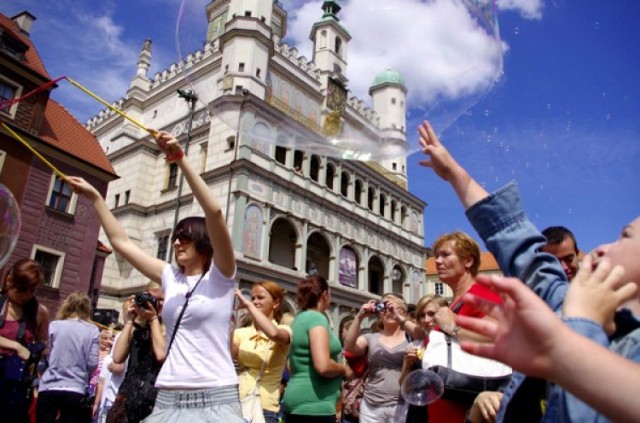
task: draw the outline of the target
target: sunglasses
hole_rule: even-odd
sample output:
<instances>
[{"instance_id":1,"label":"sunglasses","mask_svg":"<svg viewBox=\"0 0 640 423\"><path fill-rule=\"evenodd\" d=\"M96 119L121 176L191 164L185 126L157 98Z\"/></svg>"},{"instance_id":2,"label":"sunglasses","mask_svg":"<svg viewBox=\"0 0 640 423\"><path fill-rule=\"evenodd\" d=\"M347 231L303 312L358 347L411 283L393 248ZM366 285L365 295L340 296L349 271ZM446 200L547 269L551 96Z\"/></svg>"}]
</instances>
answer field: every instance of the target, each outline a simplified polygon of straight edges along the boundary
<instances>
[{"instance_id":1,"label":"sunglasses","mask_svg":"<svg viewBox=\"0 0 640 423\"><path fill-rule=\"evenodd\" d=\"M172 243L175 243L176 240L178 240L180 244L186 244L192 242L193 239L187 234L183 232L178 232L180 233L174 234L172 235L171 240Z\"/></svg>"}]
</instances>

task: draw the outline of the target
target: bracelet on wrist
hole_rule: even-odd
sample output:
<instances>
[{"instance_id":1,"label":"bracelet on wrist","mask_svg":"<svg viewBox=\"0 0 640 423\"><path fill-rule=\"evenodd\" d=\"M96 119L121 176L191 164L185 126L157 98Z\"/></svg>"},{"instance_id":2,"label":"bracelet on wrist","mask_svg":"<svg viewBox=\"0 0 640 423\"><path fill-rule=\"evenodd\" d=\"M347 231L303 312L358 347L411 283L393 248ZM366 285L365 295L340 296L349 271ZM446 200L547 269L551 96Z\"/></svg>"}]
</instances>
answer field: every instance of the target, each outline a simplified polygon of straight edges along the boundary
<instances>
[{"instance_id":1,"label":"bracelet on wrist","mask_svg":"<svg viewBox=\"0 0 640 423\"><path fill-rule=\"evenodd\" d=\"M156 320L158 320L158 316L157 315L155 316L148 321L150 323Z\"/></svg>"},{"instance_id":2,"label":"bracelet on wrist","mask_svg":"<svg viewBox=\"0 0 640 423\"><path fill-rule=\"evenodd\" d=\"M165 160L170 163L172 163L183 157L184 157L184 151L181 149L183 148L179 148L172 152L168 152L165 156Z\"/></svg>"}]
</instances>

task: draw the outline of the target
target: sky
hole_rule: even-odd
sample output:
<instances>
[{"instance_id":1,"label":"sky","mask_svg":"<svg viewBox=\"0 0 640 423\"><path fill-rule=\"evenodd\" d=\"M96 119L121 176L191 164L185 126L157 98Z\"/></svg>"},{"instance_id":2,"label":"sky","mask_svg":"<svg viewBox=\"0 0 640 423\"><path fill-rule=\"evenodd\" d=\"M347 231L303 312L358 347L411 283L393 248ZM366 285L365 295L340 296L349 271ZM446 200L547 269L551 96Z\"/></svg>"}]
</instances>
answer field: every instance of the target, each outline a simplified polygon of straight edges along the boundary
<instances>
[{"instance_id":1,"label":"sky","mask_svg":"<svg viewBox=\"0 0 640 423\"><path fill-rule=\"evenodd\" d=\"M490 192L513 180L518 183L529 218L541 229L550 225L564 225L573 231L583 252L617 238L623 226L640 214L640 2L634 0L498 0L492 17L488 21L456 0L341 0L340 22L350 33L347 76L351 93L369 104L368 88L377 74L388 67L401 73L408 89L407 137L411 147L417 144L417 124L429 117L442 141L456 159ZM111 102L123 97L135 72L137 58L146 37L153 41L151 76L181 59L194 35L181 28L198 29L185 20L203 15L204 0L134 0L129 2L80 0L17 0L0 4L0 12L10 17L26 9L37 18L30 34L52 78L68 75ZM408 157L409 190L427 203L424 214L425 245L430 245L440 234L460 229L476 236L451 188L431 171L417 164L423 156L419 151ZM321 1L281 0L289 18L285 41L310 60L311 55L310 26L322 16ZM52 96L83 122L99 112L103 106L63 81Z\"/></svg>"}]
</instances>

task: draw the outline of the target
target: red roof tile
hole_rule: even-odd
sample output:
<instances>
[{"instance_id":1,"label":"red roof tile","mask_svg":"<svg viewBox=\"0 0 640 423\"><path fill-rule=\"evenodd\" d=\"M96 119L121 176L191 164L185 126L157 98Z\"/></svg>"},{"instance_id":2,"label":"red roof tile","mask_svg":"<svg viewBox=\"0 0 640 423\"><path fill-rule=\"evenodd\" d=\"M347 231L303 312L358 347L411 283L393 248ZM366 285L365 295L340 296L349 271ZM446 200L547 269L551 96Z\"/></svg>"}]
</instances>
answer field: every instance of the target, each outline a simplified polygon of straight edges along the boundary
<instances>
[{"instance_id":1,"label":"red roof tile","mask_svg":"<svg viewBox=\"0 0 640 423\"><path fill-rule=\"evenodd\" d=\"M51 79L38 54L30 38L22 33L16 23L10 18L0 13L0 27L11 34L15 38L26 44L29 48L25 54L25 59L22 63L24 65L47 79Z\"/></svg>"},{"instance_id":2,"label":"red roof tile","mask_svg":"<svg viewBox=\"0 0 640 423\"><path fill-rule=\"evenodd\" d=\"M49 144L93 165L111 174L115 175L115 171L101 147L96 137L81 124L61 105L52 99L49 99L45 108L43 125L39 134L41 139Z\"/></svg>"},{"instance_id":3,"label":"red roof tile","mask_svg":"<svg viewBox=\"0 0 640 423\"><path fill-rule=\"evenodd\" d=\"M483 272L494 271L500 270L494 256L489 252L481 252L481 263L479 268L479 272ZM425 265L426 275L437 275L436 265L434 257L431 257L426 260Z\"/></svg>"}]
</instances>

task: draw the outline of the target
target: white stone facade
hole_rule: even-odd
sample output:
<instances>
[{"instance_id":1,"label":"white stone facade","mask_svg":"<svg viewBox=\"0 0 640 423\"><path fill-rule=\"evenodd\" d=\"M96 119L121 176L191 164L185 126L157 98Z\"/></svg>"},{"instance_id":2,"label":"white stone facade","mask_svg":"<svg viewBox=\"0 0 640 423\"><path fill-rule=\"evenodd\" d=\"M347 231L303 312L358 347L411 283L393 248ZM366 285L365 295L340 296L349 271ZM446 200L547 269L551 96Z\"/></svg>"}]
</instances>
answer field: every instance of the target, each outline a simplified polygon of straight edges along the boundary
<instances>
[{"instance_id":1,"label":"white stone facade","mask_svg":"<svg viewBox=\"0 0 640 423\"><path fill-rule=\"evenodd\" d=\"M332 285L333 306L329 315L334 323L366 301L388 291L401 292L409 302L416 302L424 284L423 210L426 204L408 192L404 157L379 163L342 160L323 156L320 151L297 151L298 138L317 135L327 115L326 92L328 78L342 79L333 69L324 69L300 56L296 49L280 42L286 28L286 14L278 2L263 0L244 3L243 10L254 4L258 13L235 13L241 2L236 0L214 1L208 6L210 23L209 36L213 38L203 48L151 78L146 76L152 45L145 43L131 88L117 105L150 128L169 130L186 144L190 113L189 103L175 93L177 89L215 93L209 110L199 102L195 105L189 144L188 157L223 206L234 243L238 265L237 281L242 289L263 278L280 283L287 291L287 307L294 310L296 282L310 272L319 271ZM87 123L107 153L120 178L110 183L107 202L126 231L145 251L154 256L162 249L158 242L169 235L174 225L179 181L146 132L106 109ZM106 261L99 307L120 310L121 301L148 281L114 252ZM395 139L405 137L404 116L396 114L381 120L376 110L366 107L364 101L350 97L342 117L344 125L359 131L384 134L390 131ZM179 218L203 214L184 183L179 200ZM394 86L375 95L384 100L406 93ZM317 30L332 29L334 35L345 32L325 21ZM345 58L348 38L341 45ZM277 27L272 26L271 17L278 17ZM267 2L272 13L265 13Z\"/></svg>"}]
</instances>

